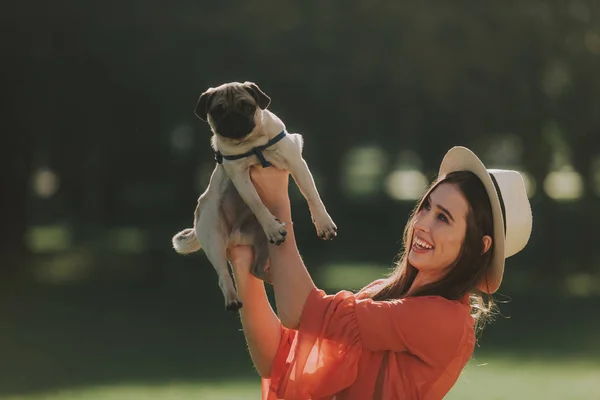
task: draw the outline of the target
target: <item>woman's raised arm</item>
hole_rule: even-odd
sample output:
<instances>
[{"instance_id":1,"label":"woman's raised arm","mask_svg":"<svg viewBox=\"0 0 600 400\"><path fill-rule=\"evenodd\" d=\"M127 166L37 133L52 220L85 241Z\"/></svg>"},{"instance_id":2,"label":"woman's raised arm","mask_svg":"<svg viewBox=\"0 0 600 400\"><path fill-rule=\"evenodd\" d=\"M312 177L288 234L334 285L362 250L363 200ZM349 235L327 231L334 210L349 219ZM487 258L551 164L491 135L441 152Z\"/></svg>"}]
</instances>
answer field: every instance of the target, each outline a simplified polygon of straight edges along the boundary
<instances>
[{"instance_id":1,"label":"woman's raised arm","mask_svg":"<svg viewBox=\"0 0 600 400\"><path fill-rule=\"evenodd\" d=\"M251 177L259 195L266 206L276 218L284 222L287 233L285 241L280 245L269 244L270 267L278 315L283 325L287 328L294 329L298 327L301 315L308 296L315 286L304 264L297 247L293 228L290 202L288 194L289 173L272 167L267 168L251 167Z\"/></svg>"},{"instance_id":2,"label":"woman's raised arm","mask_svg":"<svg viewBox=\"0 0 600 400\"><path fill-rule=\"evenodd\" d=\"M237 246L230 252L229 257L232 267L236 283L238 294L243 304L240 313L241 322L251 358L256 369L263 378L270 377L274 358L280 342L282 327L268 300L263 282L250 274L250 268L253 258L253 252L250 246Z\"/></svg>"}]
</instances>

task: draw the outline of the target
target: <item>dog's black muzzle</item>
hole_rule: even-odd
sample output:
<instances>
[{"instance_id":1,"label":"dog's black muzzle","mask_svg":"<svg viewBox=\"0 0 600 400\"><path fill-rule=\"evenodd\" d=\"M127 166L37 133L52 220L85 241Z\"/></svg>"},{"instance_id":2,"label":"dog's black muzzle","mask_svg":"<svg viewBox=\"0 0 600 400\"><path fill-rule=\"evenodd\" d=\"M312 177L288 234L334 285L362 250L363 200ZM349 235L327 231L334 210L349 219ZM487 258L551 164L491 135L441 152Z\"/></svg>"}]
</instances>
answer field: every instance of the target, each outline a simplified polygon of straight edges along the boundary
<instances>
[{"instance_id":1,"label":"dog's black muzzle","mask_svg":"<svg viewBox=\"0 0 600 400\"><path fill-rule=\"evenodd\" d=\"M221 136L233 139L240 139L250 134L255 127L254 116L245 114L237 111L232 110L224 114L216 123L216 132Z\"/></svg>"}]
</instances>

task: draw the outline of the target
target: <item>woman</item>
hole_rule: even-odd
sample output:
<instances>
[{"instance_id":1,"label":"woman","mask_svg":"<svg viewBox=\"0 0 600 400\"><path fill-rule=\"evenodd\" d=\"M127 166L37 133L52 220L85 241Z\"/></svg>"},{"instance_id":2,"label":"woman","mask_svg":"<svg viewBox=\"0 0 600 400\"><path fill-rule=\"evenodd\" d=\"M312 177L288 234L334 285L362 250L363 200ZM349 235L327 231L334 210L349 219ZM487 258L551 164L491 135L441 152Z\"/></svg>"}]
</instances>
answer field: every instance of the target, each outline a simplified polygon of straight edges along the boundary
<instances>
[{"instance_id":1,"label":"woman","mask_svg":"<svg viewBox=\"0 0 600 400\"><path fill-rule=\"evenodd\" d=\"M447 153L440 167L438 178L421 198L404 231L404 251L394 271L389 277L375 281L356 294L346 291L328 295L316 288L302 261L295 242L288 193L288 174L271 168L254 170L251 177L262 199L275 216L286 223L288 233L284 244L270 247L270 267L278 315L274 313L267 299L263 283L249 274L252 252L248 247L236 247L229 255L242 303L241 320L252 359L262 378L262 400L289 399L337 400L372 399L442 399L451 388L474 351L476 327L489 310L482 301L482 294L492 294L498 289L502 280L505 258L522 250L528 241L532 225L531 210L521 175L517 171L487 170L475 154L463 147L454 147Z\"/></svg>"}]
</instances>

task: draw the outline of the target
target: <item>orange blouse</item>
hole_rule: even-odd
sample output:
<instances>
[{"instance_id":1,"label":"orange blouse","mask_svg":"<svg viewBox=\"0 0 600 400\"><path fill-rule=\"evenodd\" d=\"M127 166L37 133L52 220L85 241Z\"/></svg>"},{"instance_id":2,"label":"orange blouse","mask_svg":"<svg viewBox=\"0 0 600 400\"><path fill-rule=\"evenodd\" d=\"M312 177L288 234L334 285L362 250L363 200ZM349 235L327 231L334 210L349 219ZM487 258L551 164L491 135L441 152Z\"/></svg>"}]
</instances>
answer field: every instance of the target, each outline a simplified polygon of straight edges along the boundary
<instances>
[{"instance_id":1,"label":"orange blouse","mask_svg":"<svg viewBox=\"0 0 600 400\"><path fill-rule=\"evenodd\" d=\"M310 294L304 307L298 330L292 330L282 327L282 336L273 364L271 378L262 379L262 400L391 400L442 399L453 386L472 354L475 343L474 325L467 296L460 301L451 301L438 296L426 296L387 301L376 301L348 291L341 291L334 295L326 295L322 290L314 289Z\"/></svg>"}]
</instances>

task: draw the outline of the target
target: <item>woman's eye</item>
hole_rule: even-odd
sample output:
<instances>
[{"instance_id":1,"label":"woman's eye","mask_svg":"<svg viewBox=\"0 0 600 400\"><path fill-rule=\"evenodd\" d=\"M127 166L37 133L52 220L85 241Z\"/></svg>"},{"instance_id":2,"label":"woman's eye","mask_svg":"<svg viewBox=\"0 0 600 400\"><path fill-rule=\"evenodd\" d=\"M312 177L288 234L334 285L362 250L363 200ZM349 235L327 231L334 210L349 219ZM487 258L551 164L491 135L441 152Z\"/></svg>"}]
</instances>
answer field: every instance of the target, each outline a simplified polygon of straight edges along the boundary
<instances>
[{"instance_id":1,"label":"woman's eye","mask_svg":"<svg viewBox=\"0 0 600 400\"><path fill-rule=\"evenodd\" d=\"M438 219L440 219L442 221L447 223L448 221L448 219L445 214L441 213L438 215Z\"/></svg>"}]
</instances>

